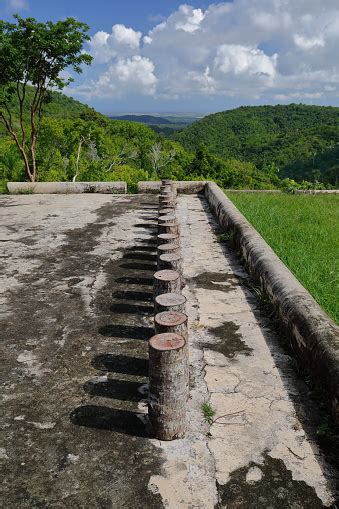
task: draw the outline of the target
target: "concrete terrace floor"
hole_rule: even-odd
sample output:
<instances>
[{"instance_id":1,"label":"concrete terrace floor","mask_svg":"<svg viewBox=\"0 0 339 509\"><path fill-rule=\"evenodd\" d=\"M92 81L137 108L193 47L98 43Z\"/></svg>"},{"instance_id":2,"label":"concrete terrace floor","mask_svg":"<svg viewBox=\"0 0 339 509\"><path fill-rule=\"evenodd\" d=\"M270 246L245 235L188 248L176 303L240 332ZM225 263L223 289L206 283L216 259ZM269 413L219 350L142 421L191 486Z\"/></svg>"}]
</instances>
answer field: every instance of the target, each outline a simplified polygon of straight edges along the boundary
<instances>
[{"instance_id":1,"label":"concrete terrace floor","mask_svg":"<svg viewBox=\"0 0 339 509\"><path fill-rule=\"evenodd\" d=\"M190 326L191 389L188 412L189 428L186 439L165 443L148 437L145 426L147 389L147 340L152 334L152 275L156 269L156 245L154 224L158 198L149 195L125 196L86 194L82 195L29 195L0 197L1 331L3 350L2 374L3 388L3 442L0 449L3 467L3 507L8 508L264 508L307 508L334 507L334 475L315 443L313 419L316 410L308 399L307 388L297 377L295 361L282 349L281 342L256 298L244 284L248 278L232 250L217 242L216 226L203 200L196 196L180 196L177 213L181 226L181 240ZM200 405L208 400L216 411L215 421L210 428L203 419Z\"/></svg>"}]
</instances>

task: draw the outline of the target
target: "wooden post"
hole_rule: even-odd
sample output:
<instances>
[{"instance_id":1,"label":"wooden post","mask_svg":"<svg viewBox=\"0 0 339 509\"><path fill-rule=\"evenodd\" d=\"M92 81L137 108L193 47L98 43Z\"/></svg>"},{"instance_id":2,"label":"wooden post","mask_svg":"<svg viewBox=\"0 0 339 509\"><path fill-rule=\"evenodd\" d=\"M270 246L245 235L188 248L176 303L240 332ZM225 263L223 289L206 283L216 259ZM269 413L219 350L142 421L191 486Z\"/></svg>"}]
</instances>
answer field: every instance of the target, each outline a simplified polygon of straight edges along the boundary
<instances>
[{"instance_id":1,"label":"wooden post","mask_svg":"<svg viewBox=\"0 0 339 509\"><path fill-rule=\"evenodd\" d=\"M160 208L159 211L159 216L161 216L169 214L173 214L175 213L175 209L173 208Z\"/></svg>"},{"instance_id":2,"label":"wooden post","mask_svg":"<svg viewBox=\"0 0 339 509\"><path fill-rule=\"evenodd\" d=\"M173 221L173 222L166 224L158 224L158 233L161 234L173 234L177 236L179 235L179 227L176 221Z\"/></svg>"},{"instance_id":3,"label":"wooden post","mask_svg":"<svg viewBox=\"0 0 339 509\"><path fill-rule=\"evenodd\" d=\"M179 245L175 243L167 243L159 245L158 244L157 251L157 260L159 265L159 260L161 255L165 254L174 253L179 253Z\"/></svg>"},{"instance_id":4,"label":"wooden post","mask_svg":"<svg viewBox=\"0 0 339 509\"><path fill-rule=\"evenodd\" d=\"M155 437L161 440L172 440L183 437L185 433L187 424L186 419L186 410L188 395L188 373L186 367L187 359L186 355L185 340L178 334L168 333L153 336L149 342L149 386L148 409L149 420Z\"/></svg>"},{"instance_id":5,"label":"wooden post","mask_svg":"<svg viewBox=\"0 0 339 509\"><path fill-rule=\"evenodd\" d=\"M180 274L175 271L169 270L162 270L156 272L153 277L154 287L154 299L158 295L166 293L181 293L181 283Z\"/></svg>"},{"instance_id":6,"label":"wooden post","mask_svg":"<svg viewBox=\"0 0 339 509\"><path fill-rule=\"evenodd\" d=\"M187 344L188 338L188 319L187 315L181 312L175 311L165 311L159 313L155 315L154 319L155 333L158 334L170 332L180 334L184 338Z\"/></svg>"},{"instance_id":7,"label":"wooden post","mask_svg":"<svg viewBox=\"0 0 339 509\"><path fill-rule=\"evenodd\" d=\"M165 253L158 256L157 263L158 270L172 270L177 271L182 277L183 271L182 262L182 258L179 251L177 252L169 253Z\"/></svg>"},{"instance_id":8,"label":"wooden post","mask_svg":"<svg viewBox=\"0 0 339 509\"><path fill-rule=\"evenodd\" d=\"M157 241L158 245L166 243L174 243L179 244L179 239L177 235L171 234L161 234L157 236Z\"/></svg>"},{"instance_id":9,"label":"wooden post","mask_svg":"<svg viewBox=\"0 0 339 509\"><path fill-rule=\"evenodd\" d=\"M165 294L161 294L156 297L154 301L154 313L155 315L164 311L177 311L182 313L186 313L185 312L186 297L184 295L176 293L169 293Z\"/></svg>"},{"instance_id":10,"label":"wooden post","mask_svg":"<svg viewBox=\"0 0 339 509\"><path fill-rule=\"evenodd\" d=\"M176 199L171 196L167 196L167 195L165 196L160 196L159 199L159 208L169 207L174 208L175 208L176 204Z\"/></svg>"},{"instance_id":11,"label":"wooden post","mask_svg":"<svg viewBox=\"0 0 339 509\"><path fill-rule=\"evenodd\" d=\"M159 217L158 220L158 224L162 224L160 225L171 223L176 221L176 217L175 214L171 213L173 214L167 214Z\"/></svg>"}]
</instances>

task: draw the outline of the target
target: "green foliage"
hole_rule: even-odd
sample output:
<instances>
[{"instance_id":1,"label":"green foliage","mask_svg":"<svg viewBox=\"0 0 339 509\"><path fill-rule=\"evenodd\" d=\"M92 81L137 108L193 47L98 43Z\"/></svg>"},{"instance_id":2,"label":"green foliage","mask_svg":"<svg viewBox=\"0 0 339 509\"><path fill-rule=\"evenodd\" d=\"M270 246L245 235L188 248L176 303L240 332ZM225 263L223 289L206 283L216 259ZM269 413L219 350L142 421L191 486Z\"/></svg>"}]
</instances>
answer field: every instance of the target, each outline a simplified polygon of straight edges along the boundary
<instances>
[{"instance_id":1,"label":"green foliage","mask_svg":"<svg viewBox=\"0 0 339 509\"><path fill-rule=\"evenodd\" d=\"M0 20L0 122L6 130L9 137L15 142L23 161L27 178L32 181L37 179L36 158L37 142L44 105L50 100L50 88L62 89L72 81L72 77L66 78L61 73L66 69L78 73L82 72L81 65L91 63L92 57L82 51L83 43L90 38L87 34L89 27L85 24L81 23L72 18L68 18L62 21L41 23L32 18L24 19L15 14L15 23L7 22ZM34 87L33 91L28 83Z\"/></svg>"},{"instance_id":2,"label":"green foliage","mask_svg":"<svg viewBox=\"0 0 339 509\"><path fill-rule=\"evenodd\" d=\"M262 170L258 170L253 163L240 161L235 159L231 159L225 160L220 157L213 155L209 151L204 145L200 145L197 150L191 163L188 169L190 175L193 180L203 177L204 179L216 181L222 188L232 188L241 189L245 188L252 189L269 189L279 186L280 181L275 172L275 167L270 166Z\"/></svg>"},{"instance_id":3,"label":"green foliage","mask_svg":"<svg viewBox=\"0 0 339 509\"><path fill-rule=\"evenodd\" d=\"M216 410L212 407L210 403L206 402L204 402L201 406L201 410L203 414L205 421L210 425L212 425L214 421L213 419L216 413Z\"/></svg>"},{"instance_id":4,"label":"green foliage","mask_svg":"<svg viewBox=\"0 0 339 509\"><path fill-rule=\"evenodd\" d=\"M252 163L258 170L268 173L273 172L276 176L279 171L279 176L293 178L299 181L306 180L313 181L318 180L329 184L336 185L338 181L339 159L339 108L333 107L309 106L292 104L285 106L273 106L243 107L207 116L173 135L174 139L181 142L186 149L194 151L203 143L211 153L226 160L238 160Z\"/></svg>"},{"instance_id":5,"label":"green foliage","mask_svg":"<svg viewBox=\"0 0 339 509\"><path fill-rule=\"evenodd\" d=\"M338 287L338 240L337 235L339 224L339 195L303 194L296 195L261 193L245 193L227 192L228 196L264 238L277 254L329 315L339 323L338 304L339 300Z\"/></svg>"}]
</instances>

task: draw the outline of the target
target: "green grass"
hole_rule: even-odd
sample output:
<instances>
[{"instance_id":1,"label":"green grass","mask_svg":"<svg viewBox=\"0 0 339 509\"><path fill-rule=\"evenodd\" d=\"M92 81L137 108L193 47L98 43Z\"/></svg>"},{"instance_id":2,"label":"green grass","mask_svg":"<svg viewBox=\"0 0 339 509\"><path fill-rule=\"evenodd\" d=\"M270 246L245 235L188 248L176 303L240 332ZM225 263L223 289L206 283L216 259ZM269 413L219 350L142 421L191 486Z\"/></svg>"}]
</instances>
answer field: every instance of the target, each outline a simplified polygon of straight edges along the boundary
<instances>
[{"instance_id":1,"label":"green grass","mask_svg":"<svg viewBox=\"0 0 339 509\"><path fill-rule=\"evenodd\" d=\"M212 425L214 421L213 422L214 415L215 417L216 410L212 407L210 403L209 403L206 402L201 405L201 410L203 414L205 420L208 424Z\"/></svg>"},{"instance_id":2,"label":"green grass","mask_svg":"<svg viewBox=\"0 0 339 509\"><path fill-rule=\"evenodd\" d=\"M298 279L308 290L325 311L339 324L338 304L339 300L338 281L339 240L339 195L298 195L255 193L239 193L227 191L227 195L275 251L280 258L290 269Z\"/></svg>"}]
</instances>

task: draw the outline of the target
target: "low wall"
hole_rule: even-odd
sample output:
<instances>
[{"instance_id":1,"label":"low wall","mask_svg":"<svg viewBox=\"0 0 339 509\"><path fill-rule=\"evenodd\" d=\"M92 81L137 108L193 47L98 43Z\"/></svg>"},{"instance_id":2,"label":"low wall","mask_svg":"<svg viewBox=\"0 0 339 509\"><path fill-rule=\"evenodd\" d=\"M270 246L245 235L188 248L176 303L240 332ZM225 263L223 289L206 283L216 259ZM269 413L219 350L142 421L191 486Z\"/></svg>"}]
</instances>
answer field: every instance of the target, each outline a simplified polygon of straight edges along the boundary
<instances>
[{"instance_id":1,"label":"low wall","mask_svg":"<svg viewBox=\"0 0 339 509\"><path fill-rule=\"evenodd\" d=\"M67 194L90 193L102 193L127 194L127 184L124 182L38 182L34 183L30 182L8 182L7 187L10 194L22 194L26 193L43 194Z\"/></svg>"},{"instance_id":2,"label":"low wall","mask_svg":"<svg viewBox=\"0 0 339 509\"><path fill-rule=\"evenodd\" d=\"M199 192L203 192L207 181L175 181L177 185L177 189L179 193L194 194ZM140 181L137 188L138 192L139 193L155 194L159 193L160 186L162 181Z\"/></svg>"},{"instance_id":3,"label":"low wall","mask_svg":"<svg viewBox=\"0 0 339 509\"><path fill-rule=\"evenodd\" d=\"M335 323L331 320L273 251L259 234L249 223L215 183L207 183L205 190L205 195L212 210L217 217L222 228L233 232L235 241L246 263L248 269L268 295L279 313L283 322L291 333L301 360L317 383L323 390L335 419L339 423L339 330Z\"/></svg>"}]
</instances>

